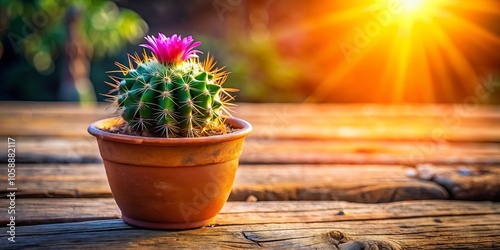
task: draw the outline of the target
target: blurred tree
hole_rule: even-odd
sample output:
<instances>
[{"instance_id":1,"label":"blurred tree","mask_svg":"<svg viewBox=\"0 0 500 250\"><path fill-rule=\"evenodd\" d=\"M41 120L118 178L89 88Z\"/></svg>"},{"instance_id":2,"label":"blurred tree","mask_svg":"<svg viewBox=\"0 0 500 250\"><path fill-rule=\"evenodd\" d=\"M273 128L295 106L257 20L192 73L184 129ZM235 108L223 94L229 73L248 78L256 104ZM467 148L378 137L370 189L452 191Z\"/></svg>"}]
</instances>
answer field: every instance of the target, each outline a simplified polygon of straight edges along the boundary
<instances>
[{"instance_id":1,"label":"blurred tree","mask_svg":"<svg viewBox=\"0 0 500 250\"><path fill-rule=\"evenodd\" d=\"M115 2L103 0L32 0L20 1L0 0L0 60L5 52L5 48L12 48L16 54L22 54L26 60L42 75L52 74L55 70L57 61L61 61L61 83L58 88L58 99L66 101L77 100L83 103L93 103L96 99L94 89L89 79L90 63L93 58L99 59L116 53L122 50L128 42L135 43L147 33L148 26L138 14L131 10L117 7ZM21 69L17 74L23 74Z\"/></svg>"}]
</instances>

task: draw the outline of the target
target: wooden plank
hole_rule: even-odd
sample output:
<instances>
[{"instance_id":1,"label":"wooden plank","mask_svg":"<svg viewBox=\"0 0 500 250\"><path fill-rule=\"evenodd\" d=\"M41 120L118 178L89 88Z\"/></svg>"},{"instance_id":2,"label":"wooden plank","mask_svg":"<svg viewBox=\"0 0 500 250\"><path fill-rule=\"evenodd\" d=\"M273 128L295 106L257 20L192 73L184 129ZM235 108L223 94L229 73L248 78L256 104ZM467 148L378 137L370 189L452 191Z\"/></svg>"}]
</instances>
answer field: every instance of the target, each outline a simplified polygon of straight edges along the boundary
<instances>
[{"instance_id":1,"label":"wooden plank","mask_svg":"<svg viewBox=\"0 0 500 250\"><path fill-rule=\"evenodd\" d=\"M321 164L335 163L346 164L402 164L412 166L419 163L454 164L494 164L500 162L500 143L456 143L429 141L389 141L385 140L377 141L366 141L310 140L273 140L247 139L245 143L244 151L241 157L241 162L248 163L276 163L298 163Z\"/></svg>"},{"instance_id":2,"label":"wooden plank","mask_svg":"<svg viewBox=\"0 0 500 250\"><path fill-rule=\"evenodd\" d=\"M288 202L264 202L237 204L236 212L232 212L230 206L220 214L215 226L191 230L171 231L138 229L127 225L119 219L16 227L16 243L10 243L5 240L0 241L1 249L24 248L28 247L65 249L77 247L92 248L154 248L251 248L261 248L284 249L297 248L332 249L499 249L500 217L497 203L440 203L424 203L406 202L396 203L389 210L389 218L385 219L367 219L362 216L356 220L356 213L352 213L350 220L341 219L346 215L336 215L328 212L330 208L340 206L346 211L355 211L357 208L350 209L351 205L363 210L360 204L299 202L300 210L290 211L295 204ZM236 213L240 214L241 221L236 221L231 217ZM379 205L371 205L376 218L380 210L374 208ZM2 230L2 240L7 237L6 230ZM453 212L457 207L465 216ZM254 210L266 212L254 214ZM435 207L440 207L437 212L433 211ZM406 218L401 213L409 213ZM287 219L281 218L283 213ZM368 248L376 246L380 248Z\"/></svg>"},{"instance_id":3,"label":"wooden plank","mask_svg":"<svg viewBox=\"0 0 500 250\"><path fill-rule=\"evenodd\" d=\"M447 199L448 195L445 189L434 183L405 176L410 168L403 166L389 166L365 165L361 166L349 165L241 165L238 170L230 200L243 201L251 196L259 200L340 200L362 202L385 202L418 199ZM17 197L110 197L111 193L105 176L104 167L100 164L19 164L16 168L16 175ZM5 181L0 186L0 195L4 198L7 194Z\"/></svg>"},{"instance_id":4,"label":"wooden plank","mask_svg":"<svg viewBox=\"0 0 500 250\"><path fill-rule=\"evenodd\" d=\"M16 221L16 226L27 225L45 224L73 222L95 220L112 219L120 218L121 214L113 198L55 198L51 199L43 198L30 198L28 199L16 197L15 212ZM5 213L0 214L0 220L3 226L10 222L9 215L6 211ZM0 199L1 206L5 208L9 207L9 199Z\"/></svg>"},{"instance_id":5,"label":"wooden plank","mask_svg":"<svg viewBox=\"0 0 500 250\"><path fill-rule=\"evenodd\" d=\"M280 223L301 223L306 217L308 222L337 221L356 221L394 219L402 219L422 217L457 216L500 214L500 203L433 200L421 200L419 201L405 201L386 203L370 204L354 203L342 201L291 201L227 202L217 219L217 225L263 224L267 222ZM16 226L73 222L120 218L121 214L113 198L55 198L51 199L39 198L16 199ZM0 213L0 224L9 223L9 215L5 213ZM0 206L8 207L9 200L0 199Z\"/></svg>"},{"instance_id":6,"label":"wooden plank","mask_svg":"<svg viewBox=\"0 0 500 250\"><path fill-rule=\"evenodd\" d=\"M342 104L324 103L320 104L308 103L238 103L235 112L250 115L254 117L286 116L299 114L303 117L314 116L321 114L328 116L377 116L398 117L402 116L413 117L438 117L455 115L465 117L500 118L500 107L487 105L469 106L461 104L402 104L398 105L382 104L376 104L346 103ZM39 114L60 115L65 115L73 117L79 116L79 117L92 115L105 116L111 114L112 110L107 109L108 103L99 103L95 105L83 105L73 102L0 102L0 117L7 117L12 115L21 114L31 116Z\"/></svg>"},{"instance_id":7,"label":"wooden plank","mask_svg":"<svg viewBox=\"0 0 500 250\"><path fill-rule=\"evenodd\" d=\"M78 138L45 137L13 137L16 141L16 162L21 163L95 163L102 162L99 152L97 143L95 138L89 135L84 137ZM2 143L0 147L1 152L7 152L7 143ZM7 162L7 155L3 154L0 157L0 162Z\"/></svg>"},{"instance_id":8,"label":"wooden plank","mask_svg":"<svg viewBox=\"0 0 500 250\"><path fill-rule=\"evenodd\" d=\"M230 200L246 200L250 195L259 200L340 200L358 202L385 202L420 199L445 199L449 196L444 189L431 182L417 182L413 179L406 176L407 171L411 169L403 166L375 166L365 165L361 166L351 165L255 165L247 167L243 166L238 171L234 187L230 196Z\"/></svg>"},{"instance_id":9,"label":"wooden plank","mask_svg":"<svg viewBox=\"0 0 500 250\"><path fill-rule=\"evenodd\" d=\"M398 141L379 141L355 140L351 141L325 140L281 140L248 138L239 162L246 164L291 164L295 163L306 164L373 164L408 165L412 166L421 163L448 164L500 164L500 143L456 143L425 141L402 142ZM96 141L91 135L79 138L41 137L16 137L18 153L15 160L20 163L97 163L101 161ZM7 155L3 154L0 157L0 162L7 162ZM0 144L0 151L6 151L7 144Z\"/></svg>"},{"instance_id":10,"label":"wooden plank","mask_svg":"<svg viewBox=\"0 0 500 250\"><path fill-rule=\"evenodd\" d=\"M444 116L455 116L485 118L500 118L500 107L496 106L480 105L472 107L467 107L466 105L456 104L400 104L400 105L361 103L344 103L340 104L326 103L317 104L313 103L284 103L280 104L258 103L239 103L236 111L245 114L251 114L256 117L262 117L277 116L281 117L294 116L298 114L302 117L311 117L319 115L344 117L349 116L359 117L359 116L390 117L436 117L441 118ZM254 111L259 110L259 112Z\"/></svg>"},{"instance_id":11,"label":"wooden plank","mask_svg":"<svg viewBox=\"0 0 500 250\"><path fill-rule=\"evenodd\" d=\"M335 246L339 249L469 249L495 249L499 247L500 215L488 215L484 216L466 216L393 220L387 220L367 221L363 223L355 222L296 224L280 224L278 228L271 226L254 228L250 230L243 230L244 237L260 245L260 247L284 249L298 247L329 249ZM346 243L337 245L338 240Z\"/></svg>"},{"instance_id":12,"label":"wooden plank","mask_svg":"<svg viewBox=\"0 0 500 250\"><path fill-rule=\"evenodd\" d=\"M437 140L466 141L485 141L496 142L500 141L500 130L494 129L500 125L500 107L471 107L461 110L454 106L439 106L434 108L430 106L397 106L323 105L301 104L242 104L237 109L237 116L247 120L255 127L252 138L307 139L323 139L327 138L339 140L365 139L374 140ZM80 108L74 105L65 106L29 104L14 108L12 104L3 104L4 112L0 113L0 121L2 125L0 135L7 136L53 136L78 137L87 135L86 129L89 124L97 119L111 116L111 111L101 111L104 107L92 108Z\"/></svg>"},{"instance_id":13,"label":"wooden plank","mask_svg":"<svg viewBox=\"0 0 500 250\"><path fill-rule=\"evenodd\" d=\"M421 179L436 182L444 187L454 199L463 200L483 200L500 201L500 165L481 165L477 166L471 165L465 165L452 167L448 166L428 164L421 164L417 166L416 172L416 176Z\"/></svg>"},{"instance_id":14,"label":"wooden plank","mask_svg":"<svg viewBox=\"0 0 500 250\"><path fill-rule=\"evenodd\" d=\"M86 129L91 122L101 119L114 116L114 112L110 109L106 109L107 104L83 106L77 103L61 103L39 102L0 102L0 121L2 125L0 132L0 136L20 136L24 135L29 136L79 136L86 135Z\"/></svg>"},{"instance_id":15,"label":"wooden plank","mask_svg":"<svg viewBox=\"0 0 500 250\"><path fill-rule=\"evenodd\" d=\"M383 120L376 118L343 118L342 123L338 120L330 120L326 117L322 117L319 121L314 122L309 120L291 123L287 125L279 124L275 126L271 123L260 123L247 119L255 128L249 138L280 139L312 139L323 140L327 139L338 140L431 140L500 142L500 131L494 128L500 127L500 122L487 121L467 124L465 120L461 126L450 126L444 122L404 119ZM41 121L20 122L14 118L8 121L2 121L1 136L9 136L13 137L20 136L47 136L80 137L87 135L87 128L94 120L86 122L78 122L74 120L59 120L53 119ZM238 116L244 119L244 116Z\"/></svg>"},{"instance_id":16,"label":"wooden plank","mask_svg":"<svg viewBox=\"0 0 500 250\"><path fill-rule=\"evenodd\" d=\"M292 116L283 121L278 118L272 118L256 120L250 117L240 116L250 122L254 126L254 131L249 138L272 139L286 139L347 140L409 140L411 141L420 140L440 142L445 140L452 141L475 141L496 142L500 141L500 131L494 128L500 126L500 119L481 119L477 120L455 117L459 122L452 124L448 123L446 119L431 117L378 117L364 116L330 117L318 114L310 118L300 118L300 116Z\"/></svg>"},{"instance_id":17,"label":"wooden plank","mask_svg":"<svg viewBox=\"0 0 500 250\"><path fill-rule=\"evenodd\" d=\"M43 197L50 198L81 197L111 197L111 193L102 164L94 164L90 165L84 164L39 164L35 165L29 164L16 164L16 180L15 184L18 189L15 196L19 198L26 197ZM8 194L6 182L2 182L0 186L2 190L0 189L1 197L5 197Z\"/></svg>"}]
</instances>

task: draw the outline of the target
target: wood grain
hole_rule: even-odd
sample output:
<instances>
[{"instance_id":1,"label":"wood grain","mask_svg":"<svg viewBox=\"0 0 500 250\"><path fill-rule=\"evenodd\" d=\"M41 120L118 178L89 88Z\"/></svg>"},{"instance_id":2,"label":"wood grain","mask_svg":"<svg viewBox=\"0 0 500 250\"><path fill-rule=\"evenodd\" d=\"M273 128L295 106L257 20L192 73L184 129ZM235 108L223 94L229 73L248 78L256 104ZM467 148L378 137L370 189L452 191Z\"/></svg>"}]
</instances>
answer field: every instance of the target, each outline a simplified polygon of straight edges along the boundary
<instances>
[{"instance_id":1,"label":"wood grain","mask_svg":"<svg viewBox=\"0 0 500 250\"><path fill-rule=\"evenodd\" d=\"M120 213L111 195L94 139L85 131L90 122L113 115L104 106L82 107L73 103L32 103L0 102L0 137L13 136L16 140L16 227L16 244L7 242L7 227L0 231L0 249L39 248L71 249L76 248L226 248L230 249L255 248L288 249L292 248L345 249L500 249L500 203L452 201L447 199L499 201L500 179L500 106L436 105L290 104L239 104L236 115L251 122L255 130L247 140L230 200L255 202L228 202L220 213L214 226L185 231L164 231L139 229L128 226L119 219ZM6 182L0 182L0 207L7 207ZM0 223L6 224L9 220L7 213L0 213ZM6 162L6 155L0 155L0 162ZM5 152L7 146L3 143L0 150Z\"/></svg>"},{"instance_id":2,"label":"wood grain","mask_svg":"<svg viewBox=\"0 0 500 250\"><path fill-rule=\"evenodd\" d=\"M412 166L419 163L458 164L465 164L473 162L488 164L493 164L500 161L500 143L457 143L426 141L389 141L385 140L375 141L356 141L320 140L281 140L247 139L245 143L244 150L240 160L245 163L309 163L313 164L330 163L359 164L402 164Z\"/></svg>"},{"instance_id":3,"label":"wood grain","mask_svg":"<svg viewBox=\"0 0 500 250\"><path fill-rule=\"evenodd\" d=\"M417 177L424 180L432 181L439 184L447 189L452 198L460 200L483 200L500 201L500 165L474 165L448 166L428 164L421 164L417 166Z\"/></svg>"},{"instance_id":4,"label":"wood grain","mask_svg":"<svg viewBox=\"0 0 500 250\"><path fill-rule=\"evenodd\" d=\"M246 200L249 196L253 196L259 200L341 200L361 202L386 202L413 199L444 199L448 198L466 200L486 200L499 201L500 179L500 167L496 165L486 166L465 165L453 166L437 166L429 164L419 165L416 170L402 166L338 165L240 165L234 187L230 199L237 201ZM19 164L17 168L17 184L19 188L18 197L110 197L111 195L102 164ZM0 186L2 197L7 194L6 187L7 183L3 182ZM411 178L412 176L418 177L424 181Z\"/></svg>"},{"instance_id":5,"label":"wood grain","mask_svg":"<svg viewBox=\"0 0 500 250\"><path fill-rule=\"evenodd\" d=\"M418 201L407 201L373 204L354 203L341 201L290 201L284 202L280 201L250 202L227 202L217 218L217 225L265 224L269 222L276 223L300 223L305 219L309 222L342 221L355 221L417 218L448 216L463 216L500 214L500 203L433 200L420 200ZM17 216L16 222L17 226L86 221L105 219L113 219L120 218L120 212L113 198L55 198L51 199L35 198L18 199L16 214ZM0 224L9 223L8 213L0 213ZM8 200L0 198L0 206L8 207Z\"/></svg>"},{"instance_id":6,"label":"wood grain","mask_svg":"<svg viewBox=\"0 0 500 250\"><path fill-rule=\"evenodd\" d=\"M239 162L246 164L365 164L406 165L412 166L423 163L444 164L500 164L500 143L482 143L470 142L458 143L423 141L377 141L359 140L349 141L327 140L282 140L249 138L245 142L245 146ZM80 138L40 137L16 137L18 153L15 160L20 163L98 163L102 161L98 151L96 140L89 135ZM0 155L0 162L7 162L7 155ZM6 144L0 144L0 150L6 150Z\"/></svg>"},{"instance_id":7,"label":"wood grain","mask_svg":"<svg viewBox=\"0 0 500 250\"><path fill-rule=\"evenodd\" d=\"M429 181L425 181L407 177L407 172L411 169L403 166L356 165L241 165L238 169L230 200L243 201L252 196L260 200L340 200L362 202L384 202L419 199L448 199L448 193L439 185ZM16 168L17 177L16 184L18 188L17 197L45 197L49 198L64 197L110 197L111 194L102 164L19 164ZM7 194L6 187L7 183L3 182L0 186L0 195L4 198Z\"/></svg>"},{"instance_id":8,"label":"wood grain","mask_svg":"<svg viewBox=\"0 0 500 250\"><path fill-rule=\"evenodd\" d=\"M51 199L43 198L24 198L20 199L16 199L16 206L15 213L17 226L43 224L62 223L84 221L94 220L113 219L120 218L121 214L113 198L55 198ZM0 218L2 225L9 223L9 213L1 213ZM5 199L0 199L0 205L5 208L9 206L9 200Z\"/></svg>"},{"instance_id":9,"label":"wood grain","mask_svg":"<svg viewBox=\"0 0 500 250\"><path fill-rule=\"evenodd\" d=\"M220 214L214 226L191 230L175 231L147 230L130 227L118 219L26 226L17 226L16 243L11 245L5 241L0 242L2 249L24 248L28 247L66 249L70 247L100 248L104 247L121 248L210 248L266 248L279 249L302 248L333 249L365 249L362 245L385 246L377 249L495 249L499 248L500 222L500 208L498 203L455 202L431 201L393 202L381 208L378 204L369 205L341 202L280 202L228 203ZM345 211L344 215L338 215L338 209ZM6 232L2 230L1 236L4 240Z\"/></svg>"},{"instance_id":10,"label":"wood grain","mask_svg":"<svg viewBox=\"0 0 500 250\"><path fill-rule=\"evenodd\" d=\"M230 197L231 200L246 200L248 196L253 196L260 200L340 200L358 202L385 202L420 199L448 199L448 194L442 187L431 182L417 182L413 179L405 176L409 168L402 166L338 165L249 165L238 169L234 187Z\"/></svg>"},{"instance_id":11,"label":"wood grain","mask_svg":"<svg viewBox=\"0 0 500 250\"><path fill-rule=\"evenodd\" d=\"M250 138L297 139L323 139L327 138L341 140L363 139L378 140L435 140L500 142L500 130L494 129L500 125L500 112L498 107L486 106L463 107L459 105L437 106L420 105L406 106L301 104L243 104L236 108L237 116L247 120L254 126L254 131ZM0 121L2 125L0 135L7 136L50 136L79 137L87 135L86 128L92 122L98 119L111 116L112 111L105 111L103 106L91 108L80 108L74 104L63 105L59 104L37 104L1 103Z\"/></svg>"},{"instance_id":12,"label":"wood grain","mask_svg":"<svg viewBox=\"0 0 500 250\"><path fill-rule=\"evenodd\" d=\"M103 166L100 164L93 165L81 164L73 164L69 165L59 164L16 164L16 186L18 190L15 197L43 197L47 198L82 197L111 197L111 192L108 184ZM6 191L7 185L6 181L0 184L1 189L0 192L3 198L8 192Z\"/></svg>"}]
</instances>

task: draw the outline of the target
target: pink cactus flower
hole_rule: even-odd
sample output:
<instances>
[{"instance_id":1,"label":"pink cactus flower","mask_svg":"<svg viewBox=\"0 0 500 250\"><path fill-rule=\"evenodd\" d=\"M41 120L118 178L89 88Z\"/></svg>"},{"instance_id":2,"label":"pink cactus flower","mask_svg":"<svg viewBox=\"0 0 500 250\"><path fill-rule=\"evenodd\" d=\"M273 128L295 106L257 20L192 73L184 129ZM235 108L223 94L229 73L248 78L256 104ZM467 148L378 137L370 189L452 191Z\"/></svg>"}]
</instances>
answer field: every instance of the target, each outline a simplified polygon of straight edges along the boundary
<instances>
[{"instance_id":1,"label":"pink cactus flower","mask_svg":"<svg viewBox=\"0 0 500 250\"><path fill-rule=\"evenodd\" d=\"M150 49L154 54L158 61L165 64L176 64L191 58L197 57L197 53L202 53L200 50L192 50L201 44L201 42L197 41L192 44L193 40L191 36L185 37L183 40L180 35L175 34L171 37L167 37L163 34L159 33L158 37L150 36L146 36L145 38L150 44L141 44L140 46Z\"/></svg>"}]
</instances>

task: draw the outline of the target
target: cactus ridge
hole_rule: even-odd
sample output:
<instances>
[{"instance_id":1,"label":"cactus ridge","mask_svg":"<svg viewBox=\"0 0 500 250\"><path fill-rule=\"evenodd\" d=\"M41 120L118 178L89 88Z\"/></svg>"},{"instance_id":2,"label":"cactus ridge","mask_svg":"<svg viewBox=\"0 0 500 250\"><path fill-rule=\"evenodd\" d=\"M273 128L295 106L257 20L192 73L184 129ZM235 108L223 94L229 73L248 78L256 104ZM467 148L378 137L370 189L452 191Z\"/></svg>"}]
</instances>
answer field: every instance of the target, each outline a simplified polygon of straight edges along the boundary
<instances>
[{"instance_id":1,"label":"cactus ridge","mask_svg":"<svg viewBox=\"0 0 500 250\"><path fill-rule=\"evenodd\" d=\"M122 118L126 121L128 130L143 135L170 137L192 137L205 136L215 133L219 134L227 132L224 122L224 117L230 115L228 102L234 99L229 93L233 90L221 87L229 74L221 68L215 68L215 63L209 54L205 62L200 62L198 57L191 58L176 64L166 64L158 62L154 55L150 56L144 52L143 57L136 55L129 55L129 66L118 63L119 71L111 71L121 73L122 77L110 76L114 83L107 83L114 88L106 95L119 112Z\"/></svg>"}]
</instances>

